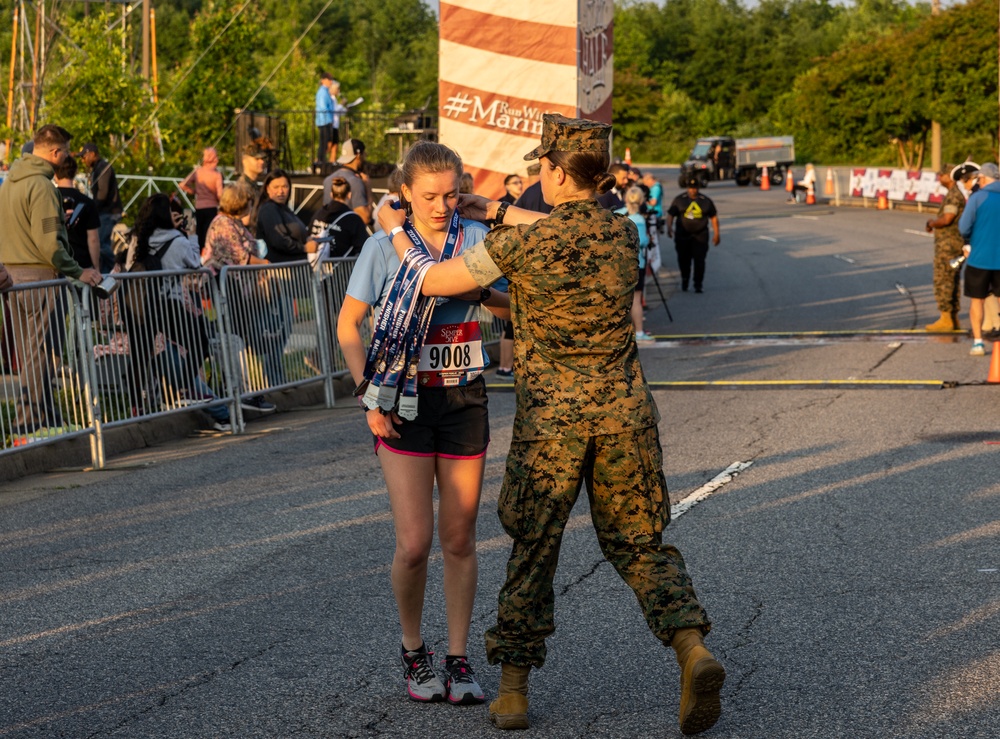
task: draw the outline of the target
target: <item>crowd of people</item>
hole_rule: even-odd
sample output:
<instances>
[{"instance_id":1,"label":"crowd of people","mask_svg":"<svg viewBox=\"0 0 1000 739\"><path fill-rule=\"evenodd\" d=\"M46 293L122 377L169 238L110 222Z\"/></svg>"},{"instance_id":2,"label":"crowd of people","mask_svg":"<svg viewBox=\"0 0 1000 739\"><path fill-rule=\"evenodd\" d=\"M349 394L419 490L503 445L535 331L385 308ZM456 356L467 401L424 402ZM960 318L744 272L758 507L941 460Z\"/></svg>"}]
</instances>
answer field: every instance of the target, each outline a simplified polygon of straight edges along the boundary
<instances>
[{"instance_id":1,"label":"crowd of people","mask_svg":"<svg viewBox=\"0 0 1000 739\"><path fill-rule=\"evenodd\" d=\"M346 165L326 181L328 201L307 224L287 206L292 182L285 171L268 168L272 153L266 140L253 141L241 154L241 176L227 185L218 167L219 157L215 148L205 148L198 166L179 183L179 189L194 198L194 223L190 224L179 195L154 194L140 203L131 227L121 223L123 209L115 170L92 142L71 153L71 133L53 124L40 128L10 169L0 189L7 232L0 246L0 280L4 287L68 277L96 288L107 275L141 271L206 269L216 274L224 267L234 265L285 264L321 252L323 256L356 255L371 232L370 184L360 176L364 145L355 139L345 142L339 159ZM133 415L154 410L153 363L164 353L171 357L175 385L182 377L180 392L186 397L212 398L203 369L210 337L196 282L165 278L161 296L132 281L115 300L112 319L126 338L128 404ZM22 435L64 426L53 385L54 373L65 346L66 302L54 288L15 292L5 298L9 311L8 358L19 365L20 390L11 432ZM262 384L271 387L286 383L283 357L292 326L290 287L277 276L266 283L266 309L260 316L242 319L236 337L262 367ZM229 412L223 404L207 408L217 431L231 431ZM242 400L244 411L271 412L276 407L259 395ZM89 170L87 195L79 189L76 175L81 164Z\"/></svg>"}]
</instances>

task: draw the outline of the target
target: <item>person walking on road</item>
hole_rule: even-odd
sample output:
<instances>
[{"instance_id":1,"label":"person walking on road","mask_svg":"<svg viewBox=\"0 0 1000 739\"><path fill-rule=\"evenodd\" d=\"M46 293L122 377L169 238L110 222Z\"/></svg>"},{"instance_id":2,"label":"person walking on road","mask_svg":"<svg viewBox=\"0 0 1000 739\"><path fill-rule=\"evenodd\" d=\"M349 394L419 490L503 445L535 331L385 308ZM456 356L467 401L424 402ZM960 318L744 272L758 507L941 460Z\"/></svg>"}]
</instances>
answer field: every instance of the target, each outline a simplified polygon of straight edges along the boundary
<instances>
[{"instance_id":1,"label":"person walking on road","mask_svg":"<svg viewBox=\"0 0 1000 739\"><path fill-rule=\"evenodd\" d=\"M959 169L948 163L939 173L939 183L948 190L935 218L927 220L926 231L934 234L933 283L935 297L940 314L938 320L925 326L926 331L952 331L960 328L958 318L960 307L959 289L961 274L961 265L956 268L951 266L952 260L962 255L964 242L958 228L958 224L966 203L966 196L952 172Z\"/></svg>"},{"instance_id":2,"label":"person walking on road","mask_svg":"<svg viewBox=\"0 0 1000 739\"><path fill-rule=\"evenodd\" d=\"M694 269L693 279L696 293L702 293L706 259L709 248L709 223L712 229L712 244L719 247L720 241L719 221L715 205L711 199L700 193L698 179L692 176L688 181L686 191L675 197L667 212L667 236L674 238L682 284L682 290L687 292L691 274L691 266L693 261Z\"/></svg>"},{"instance_id":3,"label":"person walking on road","mask_svg":"<svg viewBox=\"0 0 1000 739\"><path fill-rule=\"evenodd\" d=\"M992 162L981 165L977 178L980 189L971 195L959 220L959 231L969 246L964 248L968 258L966 263L964 293L971 300L969 312L974 343L969 354L979 356L986 354L982 334L985 300L989 294L1000 295L1000 181L1000 168Z\"/></svg>"},{"instance_id":4,"label":"person walking on road","mask_svg":"<svg viewBox=\"0 0 1000 739\"><path fill-rule=\"evenodd\" d=\"M509 316L507 292L473 286L434 308L419 355L416 416L362 402L386 482L396 535L391 577L402 633L401 658L409 697L418 702L482 703L485 698L467 658L467 643L478 577L476 528L489 435L486 391L482 371L489 362L482 348L481 305L503 317ZM394 281L401 262L390 241L402 231L404 222L424 243L429 258L459 261L460 252L481 242L486 230L480 224L459 218L456 208L463 162L449 147L422 140L410 148L402 165L401 208L382 207L379 220L386 225L385 213L396 215L392 226L366 240L352 274L337 323L340 346L355 383L364 388L367 358L361 328L369 323L372 307L404 322L406 309ZM441 680L421 631L429 556L434 534L434 483L439 491L438 530L443 556L445 601L448 630L448 651L444 661L445 681Z\"/></svg>"},{"instance_id":5,"label":"person walking on road","mask_svg":"<svg viewBox=\"0 0 1000 739\"><path fill-rule=\"evenodd\" d=\"M658 430L659 415L641 367L630 314L638 265L638 235L630 220L599 205L594 195L610 190L614 177L608 174L610 125L545 113L540 146L524 157L542 161L541 180L546 201L554 205L549 217L476 196L463 198L466 214L498 225L481 244L464 251L461 258L428 267L421 290L426 295L452 295L491 283L503 275L509 280L514 327L516 412L511 446L498 505L499 518L513 543L505 581L498 598L497 623L485 634L488 661L502 666L498 698L489 707L490 720L500 729L528 729L528 680L531 667L540 668L546 660L546 638L555 631L553 582L562 538L572 508L585 482L601 551L636 594L650 629L664 644L674 647L681 670L680 728L686 735L701 732L715 724L721 712L720 694L726 671L702 644L711 622L696 596L681 553L661 538L670 510ZM412 247L398 213L382 212L380 217L398 255L406 260Z\"/></svg>"}]
</instances>

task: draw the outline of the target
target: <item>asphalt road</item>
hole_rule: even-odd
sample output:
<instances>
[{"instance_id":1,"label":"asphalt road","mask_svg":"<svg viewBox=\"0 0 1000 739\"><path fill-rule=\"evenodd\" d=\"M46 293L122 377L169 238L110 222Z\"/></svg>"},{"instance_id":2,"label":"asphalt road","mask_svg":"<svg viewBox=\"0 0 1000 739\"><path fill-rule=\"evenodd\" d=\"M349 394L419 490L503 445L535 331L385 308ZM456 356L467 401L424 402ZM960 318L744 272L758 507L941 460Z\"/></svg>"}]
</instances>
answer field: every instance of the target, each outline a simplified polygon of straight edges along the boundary
<instances>
[{"instance_id":1,"label":"asphalt road","mask_svg":"<svg viewBox=\"0 0 1000 739\"><path fill-rule=\"evenodd\" d=\"M935 318L930 282L931 240L919 234L926 215L784 205L784 192L709 187L721 212L723 242L710 256L704 294L681 293L668 247L661 281L674 321L669 323L650 286L647 330L666 338L641 353L661 410L667 479L677 503L737 461L753 464L671 524L666 537L681 549L715 626L707 642L727 668L723 716L709 737L995 737L1000 735L1000 494L996 416L998 388L983 385L990 359L967 356L968 340L903 333ZM249 436L190 439L111 460L109 472L53 474L10 483L0 489L0 737L342 737L497 736L482 707L423 706L406 700L398 660L398 628L388 578L393 533L381 477L358 411L304 410L254 422ZM566 535L557 578L557 626L546 666L531 677L531 737L677 737L678 672L672 656L647 631L634 598L600 555L583 496ZM491 396L493 435L479 525L480 583L469 652L487 694L496 695L499 670L485 664L481 634L492 623L509 544L494 514L513 413L513 395L499 387ZM425 614L425 638L442 653L445 643L440 556L433 557ZM806 335L833 331L892 331L899 335ZM708 391L670 383L729 382ZM842 380L883 382L873 387L834 384ZM748 381L787 381L785 385L732 385Z\"/></svg>"}]
</instances>

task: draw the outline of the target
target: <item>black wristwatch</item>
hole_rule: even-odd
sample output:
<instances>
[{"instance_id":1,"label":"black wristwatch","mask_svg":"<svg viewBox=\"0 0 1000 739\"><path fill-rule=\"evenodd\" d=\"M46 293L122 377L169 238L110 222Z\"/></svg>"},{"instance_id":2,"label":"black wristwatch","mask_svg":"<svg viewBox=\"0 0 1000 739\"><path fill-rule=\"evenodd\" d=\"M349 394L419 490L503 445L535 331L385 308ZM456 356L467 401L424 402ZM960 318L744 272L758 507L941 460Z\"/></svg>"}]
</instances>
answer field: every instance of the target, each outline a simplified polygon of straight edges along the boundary
<instances>
[{"instance_id":1,"label":"black wristwatch","mask_svg":"<svg viewBox=\"0 0 1000 739\"><path fill-rule=\"evenodd\" d=\"M491 288L481 288L480 294L478 302L481 304L483 303L491 297L492 293Z\"/></svg>"},{"instance_id":2,"label":"black wristwatch","mask_svg":"<svg viewBox=\"0 0 1000 739\"><path fill-rule=\"evenodd\" d=\"M487 221L487 225L492 228L503 223L506 212L509 207L510 203L506 201L501 201L498 207L494 218Z\"/></svg>"}]
</instances>

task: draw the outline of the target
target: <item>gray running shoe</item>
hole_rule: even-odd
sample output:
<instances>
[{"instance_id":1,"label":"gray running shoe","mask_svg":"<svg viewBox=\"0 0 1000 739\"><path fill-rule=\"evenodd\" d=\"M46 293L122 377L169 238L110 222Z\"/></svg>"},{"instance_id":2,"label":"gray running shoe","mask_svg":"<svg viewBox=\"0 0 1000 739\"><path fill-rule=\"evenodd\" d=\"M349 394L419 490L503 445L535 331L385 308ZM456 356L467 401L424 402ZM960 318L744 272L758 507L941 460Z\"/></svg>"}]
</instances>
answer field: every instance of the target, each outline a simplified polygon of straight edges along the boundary
<instances>
[{"instance_id":1,"label":"gray running shoe","mask_svg":"<svg viewBox=\"0 0 1000 739\"><path fill-rule=\"evenodd\" d=\"M447 696L448 702L454 705L461 705L480 704L484 702L485 698L483 691L474 677L474 673L465 656L460 657L447 658L445 665Z\"/></svg>"},{"instance_id":2,"label":"gray running shoe","mask_svg":"<svg viewBox=\"0 0 1000 739\"><path fill-rule=\"evenodd\" d=\"M447 690L433 667L433 652L429 651L424 643L418 650L410 651L403 649L401 658L409 696L413 701L428 702L437 702L445 700Z\"/></svg>"}]
</instances>

